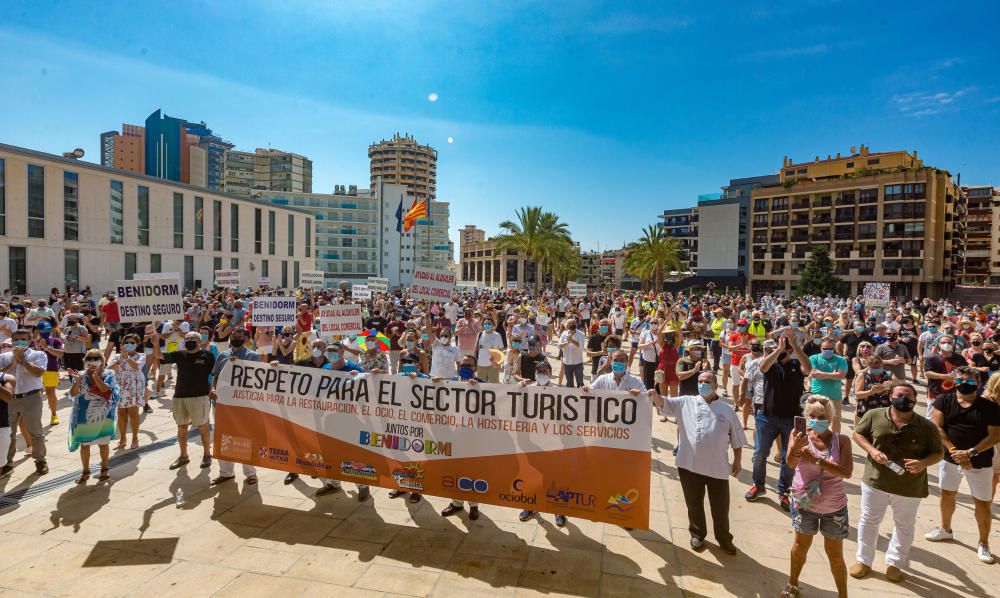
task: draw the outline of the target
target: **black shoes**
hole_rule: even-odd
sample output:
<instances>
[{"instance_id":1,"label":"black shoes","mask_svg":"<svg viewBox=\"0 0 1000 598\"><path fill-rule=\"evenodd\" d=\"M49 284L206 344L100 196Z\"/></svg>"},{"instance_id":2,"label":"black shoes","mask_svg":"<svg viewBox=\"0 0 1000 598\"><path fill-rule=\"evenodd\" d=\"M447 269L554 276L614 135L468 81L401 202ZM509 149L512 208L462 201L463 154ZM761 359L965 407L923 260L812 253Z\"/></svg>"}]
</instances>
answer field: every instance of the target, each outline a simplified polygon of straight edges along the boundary
<instances>
[{"instance_id":1,"label":"black shoes","mask_svg":"<svg viewBox=\"0 0 1000 598\"><path fill-rule=\"evenodd\" d=\"M284 481L284 485L289 485L299 478L299 475L295 473L289 473L285 476Z\"/></svg>"}]
</instances>

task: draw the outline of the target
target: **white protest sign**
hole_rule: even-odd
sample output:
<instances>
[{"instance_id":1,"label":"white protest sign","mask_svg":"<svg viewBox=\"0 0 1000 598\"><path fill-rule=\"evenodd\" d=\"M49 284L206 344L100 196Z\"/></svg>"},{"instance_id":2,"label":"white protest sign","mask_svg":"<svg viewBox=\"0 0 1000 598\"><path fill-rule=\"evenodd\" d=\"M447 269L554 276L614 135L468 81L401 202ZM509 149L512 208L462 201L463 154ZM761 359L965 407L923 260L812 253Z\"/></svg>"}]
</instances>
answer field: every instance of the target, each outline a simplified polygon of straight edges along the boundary
<instances>
[{"instance_id":1,"label":"white protest sign","mask_svg":"<svg viewBox=\"0 0 1000 598\"><path fill-rule=\"evenodd\" d=\"M507 281L506 283L506 287L508 290L513 289L517 289L518 287L518 282L516 281Z\"/></svg>"},{"instance_id":2,"label":"white protest sign","mask_svg":"<svg viewBox=\"0 0 1000 598\"><path fill-rule=\"evenodd\" d=\"M293 297L253 297L251 303L252 314L251 324L255 326L275 326L294 325L296 321L297 309L297 300Z\"/></svg>"},{"instance_id":3,"label":"white protest sign","mask_svg":"<svg viewBox=\"0 0 1000 598\"><path fill-rule=\"evenodd\" d=\"M352 298L355 299L367 300L371 298L371 291L367 285L353 284L352 287Z\"/></svg>"},{"instance_id":4,"label":"white protest sign","mask_svg":"<svg viewBox=\"0 0 1000 598\"><path fill-rule=\"evenodd\" d=\"M449 271L418 268L414 273L411 288L411 295L414 299L443 302L449 301L455 288L456 274Z\"/></svg>"},{"instance_id":5,"label":"white protest sign","mask_svg":"<svg viewBox=\"0 0 1000 598\"><path fill-rule=\"evenodd\" d=\"M305 288L320 289L324 288L324 273L320 271L305 270L301 272L300 279L300 287Z\"/></svg>"},{"instance_id":6,"label":"white protest sign","mask_svg":"<svg viewBox=\"0 0 1000 598\"><path fill-rule=\"evenodd\" d=\"M879 307L888 308L890 299L890 287L889 283L877 282L866 283L863 292L865 307Z\"/></svg>"},{"instance_id":7,"label":"white protest sign","mask_svg":"<svg viewBox=\"0 0 1000 598\"><path fill-rule=\"evenodd\" d=\"M325 339L329 339L336 335L360 334L363 330L362 325L362 306L355 304L336 304L319 306L320 336Z\"/></svg>"},{"instance_id":8,"label":"white protest sign","mask_svg":"<svg viewBox=\"0 0 1000 598\"><path fill-rule=\"evenodd\" d=\"M258 278L258 285L259 287L263 287L270 286L271 284L269 277L265 277L263 276Z\"/></svg>"},{"instance_id":9,"label":"white protest sign","mask_svg":"<svg viewBox=\"0 0 1000 598\"><path fill-rule=\"evenodd\" d=\"M587 287L585 283L580 283L569 282L567 285L567 289L571 297L585 297L587 294Z\"/></svg>"},{"instance_id":10,"label":"white protest sign","mask_svg":"<svg viewBox=\"0 0 1000 598\"><path fill-rule=\"evenodd\" d=\"M214 270L215 286L220 287L231 287L236 288L240 287L240 273L238 269L230 269L226 270Z\"/></svg>"},{"instance_id":11,"label":"white protest sign","mask_svg":"<svg viewBox=\"0 0 1000 598\"><path fill-rule=\"evenodd\" d=\"M184 318L184 313L182 301L182 289L178 280L154 279L139 279L127 281L117 281L115 286L120 322L146 322L156 320L175 320Z\"/></svg>"},{"instance_id":12,"label":"white protest sign","mask_svg":"<svg viewBox=\"0 0 1000 598\"><path fill-rule=\"evenodd\" d=\"M367 283L368 281L367 287L373 292L388 292L388 286L389 282L387 278L368 277Z\"/></svg>"}]
</instances>

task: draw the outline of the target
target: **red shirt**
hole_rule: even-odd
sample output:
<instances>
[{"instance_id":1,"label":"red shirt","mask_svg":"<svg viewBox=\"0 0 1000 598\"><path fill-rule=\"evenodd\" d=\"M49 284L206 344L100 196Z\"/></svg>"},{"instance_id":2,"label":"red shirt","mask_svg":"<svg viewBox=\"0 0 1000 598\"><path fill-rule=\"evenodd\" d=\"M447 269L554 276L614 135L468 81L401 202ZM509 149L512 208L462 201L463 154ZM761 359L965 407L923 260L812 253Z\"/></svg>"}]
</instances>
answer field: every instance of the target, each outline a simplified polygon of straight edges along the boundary
<instances>
[{"instance_id":1,"label":"red shirt","mask_svg":"<svg viewBox=\"0 0 1000 598\"><path fill-rule=\"evenodd\" d=\"M118 309L118 305L116 301L112 302L108 302L101 308L106 317L106 321L109 323L116 323L120 322L120 318Z\"/></svg>"},{"instance_id":2,"label":"red shirt","mask_svg":"<svg viewBox=\"0 0 1000 598\"><path fill-rule=\"evenodd\" d=\"M731 349L731 365L737 366L740 364L742 357L750 352L749 344L740 349ZM728 342L731 344L738 344L745 339L752 342L756 337L751 333L747 332L741 333L738 332L730 334Z\"/></svg>"},{"instance_id":3,"label":"red shirt","mask_svg":"<svg viewBox=\"0 0 1000 598\"><path fill-rule=\"evenodd\" d=\"M313 314L308 311L300 312L297 318L297 325L300 331L308 331L312 330L313 322Z\"/></svg>"}]
</instances>

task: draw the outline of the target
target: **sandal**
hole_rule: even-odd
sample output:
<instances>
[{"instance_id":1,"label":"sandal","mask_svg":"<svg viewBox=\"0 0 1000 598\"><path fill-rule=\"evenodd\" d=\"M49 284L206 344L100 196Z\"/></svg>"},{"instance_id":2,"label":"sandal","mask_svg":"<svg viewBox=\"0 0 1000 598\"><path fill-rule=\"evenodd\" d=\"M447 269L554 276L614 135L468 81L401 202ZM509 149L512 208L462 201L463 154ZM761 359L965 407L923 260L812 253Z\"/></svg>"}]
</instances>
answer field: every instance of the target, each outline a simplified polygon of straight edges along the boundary
<instances>
[{"instance_id":1,"label":"sandal","mask_svg":"<svg viewBox=\"0 0 1000 598\"><path fill-rule=\"evenodd\" d=\"M788 583L783 590L779 596L779 598L798 598L800 595L800 589L796 586Z\"/></svg>"},{"instance_id":2,"label":"sandal","mask_svg":"<svg viewBox=\"0 0 1000 598\"><path fill-rule=\"evenodd\" d=\"M97 479L100 481L105 481L109 479L110 478L109 473L109 469L105 468L100 469L100 474Z\"/></svg>"},{"instance_id":3,"label":"sandal","mask_svg":"<svg viewBox=\"0 0 1000 598\"><path fill-rule=\"evenodd\" d=\"M130 450L134 450L139 448L139 442L138 440L134 440L131 445L130 448Z\"/></svg>"},{"instance_id":4,"label":"sandal","mask_svg":"<svg viewBox=\"0 0 1000 598\"><path fill-rule=\"evenodd\" d=\"M125 450L126 444L125 442L121 442L116 446L115 451L120 451Z\"/></svg>"},{"instance_id":5,"label":"sandal","mask_svg":"<svg viewBox=\"0 0 1000 598\"><path fill-rule=\"evenodd\" d=\"M75 482L77 484L82 484L86 483L89 479L90 475L89 471L84 471L81 475Z\"/></svg>"}]
</instances>

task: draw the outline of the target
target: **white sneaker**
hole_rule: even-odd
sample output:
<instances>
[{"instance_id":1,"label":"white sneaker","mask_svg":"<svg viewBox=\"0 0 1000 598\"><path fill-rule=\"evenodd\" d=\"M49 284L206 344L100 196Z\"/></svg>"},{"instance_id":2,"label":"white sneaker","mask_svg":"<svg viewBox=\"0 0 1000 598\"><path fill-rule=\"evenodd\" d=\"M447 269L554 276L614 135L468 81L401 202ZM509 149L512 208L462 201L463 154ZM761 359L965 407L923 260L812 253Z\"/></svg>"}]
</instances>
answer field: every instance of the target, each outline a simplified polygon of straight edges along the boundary
<instances>
[{"instance_id":1,"label":"white sneaker","mask_svg":"<svg viewBox=\"0 0 1000 598\"><path fill-rule=\"evenodd\" d=\"M981 543L978 544L977 555L980 561L987 564L993 564L995 559L990 550L989 545Z\"/></svg>"},{"instance_id":2,"label":"white sneaker","mask_svg":"<svg viewBox=\"0 0 1000 598\"><path fill-rule=\"evenodd\" d=\"M933 542L937 542L949 540L953 540L953 533L940 528L936 528L925 534L924 538L929 541Z\"/></svg>"}]
</instances>

